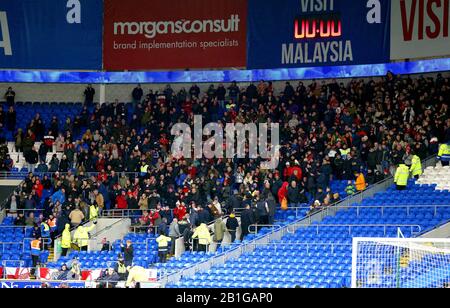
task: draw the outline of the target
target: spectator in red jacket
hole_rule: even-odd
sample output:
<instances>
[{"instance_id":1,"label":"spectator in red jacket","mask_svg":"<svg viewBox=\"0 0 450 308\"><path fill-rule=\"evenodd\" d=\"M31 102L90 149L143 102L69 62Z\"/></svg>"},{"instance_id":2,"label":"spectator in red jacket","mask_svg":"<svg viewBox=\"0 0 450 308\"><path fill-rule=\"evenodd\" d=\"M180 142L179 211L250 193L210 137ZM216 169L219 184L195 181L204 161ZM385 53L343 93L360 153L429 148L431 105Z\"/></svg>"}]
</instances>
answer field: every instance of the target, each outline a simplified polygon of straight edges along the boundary
<instances>
[{"instance_id":1,"label":"spectator in red jacket","mask_svg":"<svg viewBox=\"0 0 450 308\"><path fill-rule=\"evenodd\" d=\"M108 179L108 176L104 169L98 174L97 179L99 180L97 181L104 182Z\"/></svg>"},{"instance_id":2,"label":"spectator in red jacket","mask_svg":"<svg viewBox=\"0 0 450 308\"><path fill-rule=\"evenodd\" d=\"M106 162L102 154L99 154L98 157L98 159L96 163L95 164L95 168L98 172L102 172L100 171L105 170L105 166Z\"/></svg>"},{"instance_id":3,"label":"spectator in red jacket","mask_svg":"<svg viewBox=\"0 0 450 308\"><path fill-rule=\"evenodd\" d=\"M287 164L286 162L286 167L284 170L284 176L286 180L288 180L294 175L300 182L302 179L302 170L299 165L297 161L296 160L296 164L293 166L291 166L289 162Z\"/></svg>"},{"instance_id":4,"label":"spectator in red jacket","mask_svg":"<svg viewBox=\"0 0 450 308\"><path fill-rule=\"evenodd\" d=\"M148 226L150 223L150 219L149 212L144 210L142 215L139 219L139 221L142 226Z\"/></svg>"},{"instance_id":5,"label":"spectator in red jacket","mask_svg":"<svg viewBox=\"0 0 450 308\"><path fill-rule=\"evenodd\" d=\"M278 194L278 199L280 203L281 203L284 198L287 198L287 189L289 185L289 183L287 182L283 182L282 187L279 189Z\"/></svg>"},{"instance_id":6,"label":"spectator in red jacket","mask_svg":"<svg viewBox=\"0 0 450 308\"><path fill-rule=\"evenodd\" d=\"M185 203L180 203L179 200L176 204L176 207L173 212L174 212L174 216L180 221L184 218L187 212L186 208L184 204Z\"/></svg>"},{"instance_id":7,"label":"spectator in red jacket","mask_svg":"<svg viewBox=\"0 0 450 308\"><path fill-rule=\"evenodd\" d=\"M161 222L161 217L159 213L159 210L156 210L152 209L150 215L149 213L150 225L153 226L159 226L159 225Z\"/></svg>"},{"instance_id":8,"label":"spectator in red jacket","mask_svg":"<svg viewBox=\"0 0 450 308\"><path fill-rule=\"evenodd\" d=\"M126 192L124 191L122 191L121 194L116 197L116 205L117 209L127 209L127 203Z\"/></svg>"},{"instance_id":9,"label":"spectator in red jacket","mask_svg":"<svg viewBox=\"0 0 450 308\"><path fill-rule=\"evenodd\" d=\"M33 188L36 192L37 196L38 194L39 200L42 196L43 190L43 186L40 181L39 178L37 181L36 179L35 186L34 184Z\"/></svg>"}]
</instances>

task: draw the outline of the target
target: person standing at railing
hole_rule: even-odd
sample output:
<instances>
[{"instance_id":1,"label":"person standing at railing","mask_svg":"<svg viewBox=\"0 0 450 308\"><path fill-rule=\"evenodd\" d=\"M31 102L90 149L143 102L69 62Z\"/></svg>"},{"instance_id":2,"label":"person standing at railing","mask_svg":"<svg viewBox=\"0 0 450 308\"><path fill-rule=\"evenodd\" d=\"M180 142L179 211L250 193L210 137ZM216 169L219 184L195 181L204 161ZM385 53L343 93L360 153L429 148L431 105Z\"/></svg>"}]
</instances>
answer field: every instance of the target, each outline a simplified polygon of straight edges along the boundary
<instances>
[{"instance_id":1,"label":"person standing at railing","mask_svg":"<svg viewBox=\"0 0 450 308\"><path fill-rule=\"evenodd\" d=\"M411 175L416 179L418 179L423 172L422 171L422 167L421 160L418 156L414 154L412 157L412 161L410 169Z\"/></svg>"},{"instance_id":2,"label":"person standing at railing","mask_svg":"<svg viewBox=\"0 0 450 308\"><path fill-rule=\"evenodd\" d=\"M28 170L33 173L34 173L35 169L35 166L38 162L38 157L39 157L37 152L33 146L30 150L24 153L25 160L27 164Z\"/></svg>"},{"instance_id":3,"label":"person standing at railing","mask_svg":"<svg viewBox=\"0 0 450 308\"><path fill-rule=\"evenodd\" d=\"M167 223L167 218L163 217L161 220L160 224L157 226L157 230L159 230L163 231L164 234L167 235L168 226Z\"/></svg>"},{"instance_id":4,"label":"person standing at railing","mask_svg":"<svg viewBox=\"0 0 450 308\"><path fill-rule=\"evenodd\" d=\"M126 245L121 244L121 251L123 252L126 266L131 266L133 262L134 256L134 249L131 240L127 240L126 243Z\"/></svg>"},{"instance_id":5,"label":"person standing at railing","mask_svg":"<svg viewBox=\"0 0 450 308\"><path fill-rule=\"evenodd\" d=\"M41 237L43 241L43 249L46 250L47 250L48 247L47 247L50 241L51 232L50 231L50 226L46 223L48 222L43 221L40 226L41 230Z\"/></svg>"},{"instance_id":6,"label":"person standing at railing","mask_svg":"<svg viewBox=\"0 0 450 308\"><path fill-rule=\"evenodd\" d=\"M216 244L216 251L219 251L221 244L224 238L224 235L226 231L226 227L225 224L222 219L222 216L217 219L216 220L214 224L214 233L213 240Z\"/></svg>"},{"instance_id":7,"label":"person standing at railing","mask_svg":"<svg viewBox=\"0 0 450 308\"><path fill-rule=\"evenodd\" d=\"M80 225L85 218L85 216L78 206L74 209L74 210L70 212L69 217L72 227L76 227Z\"/></svg>"},{"instance_id":8,"label":"person standing at railing","mask_svg":"<svg viewBox=\"0 0 450 308\"><path fill-rule=\"evenodd\" d=\"M89 242L89 232L90 232L95 229L97 223L95 220L92 225L89 227L79 226L76 230L73 237L74 242L76 243L81 251L86 251L88 250Z\"/></svg>"},{"instance_id":9,"label":"person standing at railing","mask_svg":"<svg viewBox=\"0 0 450 308\"><path fill-rule=\"evenodd\" d=\"M160 263L165 263L167 260L168 248L169 242L173 241L172 240L169 236L168 238L160 229L160 234L156 241L158 244L158 254Z\"/></svg>"},{"instance_id":10,"label":"person standing at railing","mask_svg":"<svg viewBox=\"0 0 450 308\"><path fill-rule=\"evenodd\" d=\"M125 263L124 257L121 255L120 255L115 269L119 276L119 281L125 281L127 280L128 272L127 267Z\"/></svg>"},{"instance_id":11,"label":"person standing at railing","mask_svg":"<svg viewBox=\"0 0 450 308\"><path fill-rule=\"evenodd\" d=\"M176 206L176 207L173 211L174 215L178 220L182 220L186 214L187 212L187 210L183 202L177 201Z\"/></svg>"},{"instance_id":12,"label":"person standing at railing","mask_svg":"<svg viewBox=\"0 0 450 308\"><path fill-rule=\"evenodd\" d=\"M47 220L47 224L50 228L50 235L53 240L56 236L57 228L57 218L52 214L50 214L48 219Z\"/></svg>"},{"instance_id":13,"label":"person standing at railing","mask_svg":"<svg viewBox=\"0 0 450 308\"><path fill-rule=\"evenodd\" d=\"M394 179L394 183L396 184L397 190L405 190L407 186L409 177L409 169L404 163L399 165L396 171Z\"/></svg>"},{"instance_id":14,"label":"person standing at railing","mask_svg":"<svg viewBox=\"0 0 450 308\"><path fill-rule=\"evenodd\" d=\"M228 219L227 218L226 227L227 229L230 234L231 238L231 243L234 243L236 239L236 234L237 230L239 227L239 223L234 213L231 213Z\"/></svg>"},{"instance_id":15,"label":"person standing at railing","mask_svg":"<svg viewBox=\"0 0 450 308\"><path fill-rule=\"evenodd\" d=\"M175 242L181 235L177 218L173 218L172 222L169 227L169 237L170 237L172 241L170 242L172 243L171 248L171 255L174 255L175 251Z\"/></svg>"},{"instance_id":16,"label":"person standing at railing","mask_svg":"<svg viewBox=\"0 0 450 308\"><path fill-rule=\"evenodd\" d=\"M71 247L72 242L71 237L70 225L66 223L65 228L62 234L61 243L62 252L61 256L65 257L66 256L67 256L68 251Z\"/></svg>"},{"instance_id":17,"label":"person standing at railing","mask_svg":"<svg viewBox=\"0 0 450 308\"><path fill-rule=\"evenodd\" d=\"M97 204L97 203L93 202L95 203L91 205L89 209L89 220L92 221L97 220L99 216L99 208Z\"/></svg>"},{"instance_id":18,"label":"person standing at railing","mask_svg":"<svg viewBox=\"0 0 450 308\"><path fill-rule=\"evenodd\" d=\"M210 245L212 241L208 226L204 223L203 223L198 227L196 228L193 235L192 234L192 239L198 239L199 244L198 245L198 251L202 251L207 252L208 246Z\"/></svg>"},{"instance_id":19,"label":"person standing at railing","mask_svg":"<svg viewBox=\"0 0 450 308\"><path fill-rule=\"evenodd\" d=\"M281 205L282 209L287 209L288 207L288 191L289 183L287 182L283 182L281 187L278 191L277 193L278 197L278 200Z\"/></svg>"},{"instance_id":20,"label":"person standing at railing","mask_svg":"<svg viewBox=\"0 0 450 308\"><path fill-rule=\"evenodd\" d=\"M34 276L36 272L37 265L38 265L40 261L41 251L42 239L43 238L39 237L31 241L31 248L32 264L31 275Z\"/></svg>"},{"instance_id":21,"label":"person standing at railing","mask_svg":"<svg viewBox=\"0 0 450 308\"><path fill-rule=\"evenodd\" d=\"M253 212L250 206L250 204L247 204L244 211L241 214L241 238L241 242L249 233L249 226L253 225L256 222L254 217Z\"/></svg>"},{"instance_id":22,"label":"person standing at railing","mask_svg":"<svg viewBox=\"0 0 450 308\"><path fill-rule=\"evenodd\" d=\"M269 193L266 198L265 201L267 203L268 209L268 223L269 225L273 225L275 220L276 206L277 206L276 203L274 196L270 193Z\"/></svg>"},{"instance_id":23,"label":"person standing at railing","mask_svg":"<svg viewBox=\"0 0 450 308\"><path fill-rule=\"evenodd\" d=\"M448 143L442 144L439 147L439 149L437 159L441 161L442 166L449 166L450 162L450 141L446 142Z\"/></svg>"},{"instance_id":24,"label":"person standing at railing","mask_svg":"<svg viewBox=\"0 0 450 308\"><path fill-rule=\"evenodd\" d=\"M95 189L93 193L94 193L95 201L98 206L98 214L101 215L101 213L103 210L105 206L105 204L103 196L99 191L98 189Z\"/></svg>"}]
</instances>

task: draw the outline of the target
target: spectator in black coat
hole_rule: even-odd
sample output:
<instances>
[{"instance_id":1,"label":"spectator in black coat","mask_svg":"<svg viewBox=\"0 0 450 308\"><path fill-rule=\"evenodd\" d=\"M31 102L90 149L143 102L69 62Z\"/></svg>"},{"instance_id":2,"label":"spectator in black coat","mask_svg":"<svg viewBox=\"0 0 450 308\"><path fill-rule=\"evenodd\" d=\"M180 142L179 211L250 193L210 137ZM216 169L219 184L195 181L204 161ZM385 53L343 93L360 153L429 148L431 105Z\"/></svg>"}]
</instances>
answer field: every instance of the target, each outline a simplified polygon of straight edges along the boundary
<instances>
[{"instance_id":1,"label":"spectator in black coat","mask_svg":"<svg viewBox=\"0 0 450 308\"><path fill-rule=\"evenodd\" d=\"M203 223L208 224L213 220L212 217L211 213L210 213L209 209L205 209L201 207L199 207L198 215L199 217L198 221L199 225Z\"/></svg>"},{"instance_id":2,"label":"spectator in black coat","mask_svg":"<svg viewBox=\"0 0 450 308\"><path fill-rule=\"evenodd\" d=\"M88 106L92 106L94 99L95 94L95 90L90 83L85 90L84 92L85 100L85 104Z\"/></svg>"},{"instance_id":3,"label":"spectator in black coat","mask_svg":"<svg viewBox=\"0 0 450 308\"><path fill-rule=\"evenodd\" d=\"M297 186L297 182L296 181L292 181L290 186L288 188L288 202L290 205L295 207L296 206L300 203L300 195L299 190Z\"/></svg>"},{"instance_id":4,"label":"spectator in black coat","mask_svg":"<svg viewBox=\"0 0 450 308\"><path fill-rule=\"evenodd\" d=\"M251 210L250 205L247 204L247 205L244 211L242 212L241 217L241 230L242 228L241 237L241 242L249 233L249 226L255 224L255 218L252 209Z\"/></svg>"},{"instance_id":5,"label":"spectator in black coat","mask_svg":"<svg viewBox=\"0 0 450 308\"><path fill-rule=\"evenodd\" d=\"M235 211L235 209L237 209L241 208L242 199L239 196L236 190L233 195L229 197L226 203L226 205L225 207L228 213L231 213Z\"/></svg>"},{"instance_id":6,"label":"spectator in black coat","mask_svg":"<svg viewBox=\"0 0 450 308\"><path fill-rule=\"evenodd\" d=\"M16 122L17 114L13 107L11 106L8 111L6 115L6 127L9 131L14 132L16 127Z\"/></svg>"},{"instance_id":7,"label":"spectator in black coat","mask_svg":"<svg viewBox=\"0 0 450 308\"><path fill-rule=\"evenodd\" d=\"M43 143L42 143L39 148L39 151L38 151L40 162L46 163L46 159L48 151L48 147Z\"/></svg>"},{"instance_id":8,"label":"spectator in black coat","mask_svg":"<svg viewBox=\"0 0 450 308\"><path fill-rule=\"evenodd\" d=\"M278 198L278 192L282 186L283 185L283 181L280 178L280 176L278 172L276 172L274 178L273 182L271 186L272 195L275 196L276 199L275 199L279 204L281 201L282 200L277 200Z\"/></svg>"},{"instance_id":9,"label":"spectator in black coat","mask_svg":"<svg viewBox=\"0 0 450 308\"><path fill-rule=\"evenodd\" d=\"M124 255L125 263L125 264L127 267L132 265L134 257L134 249L131 241L129 240L126 241L126 246L122 244L121 245L121 249Z\"/></svg>"},{"instance_id":10,"label":"spectator in black coat","mask_svg":"<svg viewBox=\"0 0 450 308\"><path fill-rule=\"evenodd\" d=\"M276 209L276 202L274 196L271 194L270 193L267 197L267 199L265 200L268 206L268 223L269 225L273 225L275 220L274 217L275 217Z\"/></svg>"},{"instance_id":11,"label":"spectator in black coat","mask_svg":"<svg viewBox=\"0 0 450 308\"><path fill-rule=\"evenodd\" d=\"M268 203L264 200L259 200L256 204L256 206L258 214L258 224L267 225L268 223L269 210Z\"/></svg>"},{"instance_id":12,"label":"spectator in black coat","mask_svg":"<svg viewBox=\"0 0 450 308\"><path fill-rule=\"evenodd\" d=\"M6 100L7 105L9 106L13 106L15 103L15 98L16 94L13 90L12 87L8 87L7 91L4 96Z\"/></svg>"},{"instance_id":13,"label":"spectator in black coat","mask_svg":"<svg viewBox=\"0 0 450 308\"><path fill-rule=\"evenodd\" d=\"M132 93L133 103L137 104L140 103L143 96L143 91L140 84L138 84L136 88L133 89Z\"/></svg>"},{"instance_id":14,"label":"spectator in black coat","mask_svg":"<svg viewBox=\"0 0 450 308\"><path fill-rule=\"evenodd\" d=\"M239 226L239 223L237 219L236 218L234 213L231 213L228 219L227 218L226 227L227 229L230 234L231 238L231 243L233 243L235 241L236 237L236 232Z\"/></svg>"},{"instance_id":15,"label":"spectator in black coat","mask_svg":"<svg viewBox=\"0 0 450 308\"><path fill-rule=\"evenodd\" d=\"M14 223L15 226L25 226L26 224L25 216L24 216L23 212L19 212L18 215L15 220Z\"/></svg>"},{"instance_id":16,"label":"spectator in black coat","mask_svg":"<svg viewBox=\"0 0 450 308\"><path fill-rule=\"evenodd\" d=\"M36 148L32 147L31 150L27 151L24 155L26 163L27 163L28 171L34 173L35 169L35 166L38 162L38 157L39 159L38 152L34 149Z\"/></svg>"}]
</instances>

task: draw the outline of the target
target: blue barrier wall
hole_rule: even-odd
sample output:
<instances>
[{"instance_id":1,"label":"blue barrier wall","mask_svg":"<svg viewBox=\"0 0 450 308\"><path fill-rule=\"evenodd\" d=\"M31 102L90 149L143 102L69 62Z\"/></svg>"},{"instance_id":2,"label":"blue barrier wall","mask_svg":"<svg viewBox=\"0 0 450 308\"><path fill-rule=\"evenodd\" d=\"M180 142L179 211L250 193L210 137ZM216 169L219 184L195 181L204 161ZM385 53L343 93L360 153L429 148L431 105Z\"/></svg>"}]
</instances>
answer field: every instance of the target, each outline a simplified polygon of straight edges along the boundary
<instances>
[{"instance_id":1,"label":"blue barrier wall","mask_svg":"<svg viewBox=\"0 0 450 308\"><path fill-rule=\"evenodd\" d=\"M184 71L162 72L74 72L52 71L0 71L0 82L13 83L93 83L118 84L141 83L175 83L228 82L234 81L245 82L263 80L281 81L286 80L340 78L382 76L391 71L396 74L413 74L444 71L450 71L450 58L408 62L347 66L339 66L283 69L249 70L207 71Z\"/></svg>"}]
</instances>

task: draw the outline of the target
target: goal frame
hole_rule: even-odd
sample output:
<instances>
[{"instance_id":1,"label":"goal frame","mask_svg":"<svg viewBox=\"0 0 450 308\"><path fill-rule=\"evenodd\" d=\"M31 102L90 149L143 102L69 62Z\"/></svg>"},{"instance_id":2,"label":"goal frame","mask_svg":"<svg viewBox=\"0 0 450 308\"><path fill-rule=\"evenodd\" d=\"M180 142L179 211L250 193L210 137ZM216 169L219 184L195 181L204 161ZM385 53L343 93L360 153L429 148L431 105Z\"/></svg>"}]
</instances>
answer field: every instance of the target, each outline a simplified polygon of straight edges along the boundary
<instances>
[{"instance_id":1,"label":"goal frame","mask_svg":"<svg viewBox=\"0 0 450 308\"><path fill-rule=\"evenodd\" d=\"M444 243L448 243L450 248L450 238L384 238L376 237L378 238L372 237L374 238L368 237L354 237L352 240L352 269L351 284L351 288L357 288L357 262L358 242L369 242L371 241L376 242L395 243L403 242L406 243L426 243L433 242Z\"/></svg>"}]
</instances>

